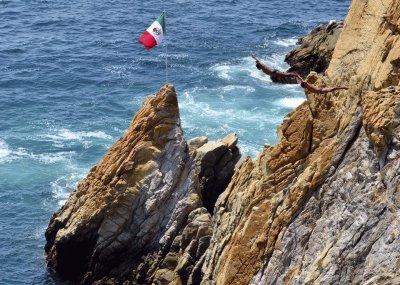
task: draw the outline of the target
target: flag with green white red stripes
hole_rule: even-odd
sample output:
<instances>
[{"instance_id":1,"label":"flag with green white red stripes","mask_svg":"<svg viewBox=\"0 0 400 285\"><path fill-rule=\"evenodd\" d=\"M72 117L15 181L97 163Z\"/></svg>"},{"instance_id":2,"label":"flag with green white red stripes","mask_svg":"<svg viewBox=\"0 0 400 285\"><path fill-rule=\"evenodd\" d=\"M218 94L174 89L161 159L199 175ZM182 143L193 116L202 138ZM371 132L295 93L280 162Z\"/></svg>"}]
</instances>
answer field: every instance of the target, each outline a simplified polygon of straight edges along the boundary
<instances>
[{"instance_id":1,"label":"flag with green white red stripes","mask_svg":"<svg viewBox=\"0 0 400 285\"><path fill-rule=\"evenodd\" d=\"M163 12L141 36L140 35L139 42L147 49L145 50L149 50L155 46L160 44L163 40L165 36L166 32L165 25L165 12Z\"/></svg>"}]
</instances>

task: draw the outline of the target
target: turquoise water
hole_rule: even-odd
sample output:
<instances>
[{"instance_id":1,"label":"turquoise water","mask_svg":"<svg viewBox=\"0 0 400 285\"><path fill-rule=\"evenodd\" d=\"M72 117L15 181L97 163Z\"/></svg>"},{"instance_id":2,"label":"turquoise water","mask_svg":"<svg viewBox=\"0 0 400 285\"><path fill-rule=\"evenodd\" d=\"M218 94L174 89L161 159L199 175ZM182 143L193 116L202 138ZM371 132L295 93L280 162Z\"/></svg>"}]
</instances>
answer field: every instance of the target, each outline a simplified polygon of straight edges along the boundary
<instances>
[{"instance_id":1,"label":"turquoise water","mask_svg":"<svg viewBox=\"0 0 400 285\"><path fill-rule=\"evenodd\" d=\"M165 82L165 46L157 47L148 53L137 41L139 36L155 19L164 8L167 12L168 52L168 81L174 84L178 93L183 127L187 138L203 135L216 139L234 131L238 134L243 153L254 157L264 144L273 144L277 141L275 132L284 115L304 100L303 91L295 86L276 85L256 69L249 54L255 53L270 66L282 69L287 67L283 61L284 55L293 48L297 37L310 31L312 27L333 19L344 19L350 1L329 0L315 1L233 1L212 0L205 4L198 1L177 1L167 4L152 0L139 3L132 1L44 1L12 1L0 0L0 251L0 284L55 284L46 272L43 253L44 231L51 216L64 202L75 185L102 156L110 145L123 134L145 96L156 92Z\"/></svg>"}]
</instances>

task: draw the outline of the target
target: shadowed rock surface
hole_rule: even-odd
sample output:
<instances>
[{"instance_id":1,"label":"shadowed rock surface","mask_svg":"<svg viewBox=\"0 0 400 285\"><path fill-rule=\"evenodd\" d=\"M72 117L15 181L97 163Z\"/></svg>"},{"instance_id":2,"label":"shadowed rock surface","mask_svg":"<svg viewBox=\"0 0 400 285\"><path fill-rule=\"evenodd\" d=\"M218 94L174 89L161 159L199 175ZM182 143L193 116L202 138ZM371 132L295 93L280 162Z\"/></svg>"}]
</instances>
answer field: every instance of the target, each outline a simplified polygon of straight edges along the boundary
<instances>
[{"instance_id":1,"label":"shadowed rock surface","mask_svg":"<svg viewBox=\"0 0 400 285\"><path fill-rule=\"evenodd\" d=\"M126 133L91 171L72 194L67 203L52 219L46 232L48 266L63 278L86 284L199 284L207 285L244 284L400 284L400 77L399 73L400 43L400 0L353 0L330 64L324 75L311 72L306 81L317 86L348 85L348 90L322 95L306 92L307 101L287 115L278 131L279 143L274 146L266 145L255 160L247 158L240 165L236 136L232 135L210 143L205 137L195 138L187 144L182 135L176 96L172 86L164 86L156 96L147 99Z\"/></svg>"},{"instance_id":2,"label":"shadowed rock surface","mask_svg":"<svg viewBox=\"0 0 400 285\"><path fill-rule=\"evenodd\" d=\"M204 144L195 151L195 155L196 165L201 169L199 173L204 207L212 214L213 212L215 203L220 194L224 191L230 180L234 171L235 165L240 159L239 150L236 146L238 139L234 134L231 134L221 140Z\"/></svg>"},{"instance_id":3,"label":"shadowed rock surface","mask_svg":"<svg viewBox=\"0 0 400 285\"><path fill-rule=\"evenodd\" d=\"M286 55L285 60L291 67L288 70L288 72L297 72L304 78L312 71L319 73L323 73L328 67L335 47L343 27L343 21L331 21L330 23L319 26L311 31L311 33L299 39L297 44L300 45Z\"/></svg>"},{"instance_id":4,"label":"shadowed rock surface","mask_svg":"<svg viewBox=\"0 0 400 285\"><path fill-rule=\"evenodd\" d=\"M314 71L318 73L323 73L328 68L335 46L343 27L343 21L331 21L327 24L321 25L311 31L311 33L303 37L299 38L297 44L298 46L291 51L286 55L285 60L291 67L285 72L296 72L305 79L310 72ZM298 84L295 78L288 77L280 78L275 76L271 76L272 82L287 84Z\"/></svg>"},{"instance_id":5,"label":"shadowed rock surface","mask_svg":"<svg viewBox=\"0 0 400 285\"><path fill-rule=\"evenodd\" d=\"M328 67L332 57L333 51L335 49L336 43L343 28L343 21L331 21L327 24L318 26L307 35L301 38L297 42L298 46L291 51L286 55L285 60L291 67L285 72L296 72L304 78L313 71L319 73L323 73ZM297 84L296 79L291 77L281 77L271 76L272 82L287 84Z\"/></svg>"}]
</instances>

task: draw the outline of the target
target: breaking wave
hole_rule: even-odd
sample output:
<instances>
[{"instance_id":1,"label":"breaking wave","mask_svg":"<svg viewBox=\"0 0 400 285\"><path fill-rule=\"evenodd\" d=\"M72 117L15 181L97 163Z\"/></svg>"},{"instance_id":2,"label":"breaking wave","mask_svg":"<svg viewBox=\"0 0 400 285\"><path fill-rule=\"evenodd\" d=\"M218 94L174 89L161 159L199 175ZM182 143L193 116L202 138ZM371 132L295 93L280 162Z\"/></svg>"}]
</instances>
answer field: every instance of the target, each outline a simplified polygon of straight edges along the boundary
<instances>
[{"instance_id":1,"label":"breaking wave","mask_svg":"<svg viewBox=\"0 0 400 285\"><path fill-rule=\"evenodd\" d=\"M86 173L85 171L81 171L79 172L75 172L68 175L62 176L58 178L54 181L50 183L52 195L55 200L57 200L57 203L60 207L64 205L68 198L70 193L75 189L78 183L81 179L85 177Z\"/></svg>"},{"instance_id":2,"label":"breaking wave","mask_svg":"<svg viewBox=\"0 0 400 285\"><path fill-rule=\"evenodd\" d=\"M45 135L45 137L55 140L59 140L63 141L70 140L82 140L86 138L95 138L111 140L112 138L113 137L109 135L102 131L91 131L87 132L81 131L74 132L67 129L61 129L54 135Z\"/></svg>"},{"instance_id":3,"label":"breaking wave","mask_svg":"<svg viewBox=\"0 0 400 285\"><path fill-rule=\"evenodd\" d=\"M284 47L290 47L295 46L298 40L297 38L289 38L287 39L278 39L273 43L276 45Z\"/></svg>"},{"instance_id":4,"label":"breaking wave","mask_svg":"<svg viewBox=\"0 0 400 285\"><path fill-rule=\"evenodd\" d=\"M44 164L51 164L68 161L73 157L77 153L73 151L66 151L51 153L44 153L36 154L29 151L23 148L18 148L14 150L7 145L5 141L0 140L0 164L8 163L9 162L20 159L29 159L40 162Z\"/></svg>"},{"instance_id":5,"label":"breaking wave","mask_svg":"<svg viewBox=\"0 0 400 285\"><path fill-rule=\"evenodd\" d=\"M276 101L275 100L275 104L279 105L285 108L289 108L293 109L297 107L305 101L305 98L301 97L297 97L291 98L286 97L281 99L280 99Z\"/></svg>"},{"instance_id":6,"label":"breaking wave","mask_svg":"<svg viewBox=\"0 0 400 285\"><path fill-rule=\"evenodd\" d=\"M11 153L11 151L10 151L8 146L5 141L4 141L0 139L0 163L3 159L4 161Z\"/></svg>"}]
</instances>

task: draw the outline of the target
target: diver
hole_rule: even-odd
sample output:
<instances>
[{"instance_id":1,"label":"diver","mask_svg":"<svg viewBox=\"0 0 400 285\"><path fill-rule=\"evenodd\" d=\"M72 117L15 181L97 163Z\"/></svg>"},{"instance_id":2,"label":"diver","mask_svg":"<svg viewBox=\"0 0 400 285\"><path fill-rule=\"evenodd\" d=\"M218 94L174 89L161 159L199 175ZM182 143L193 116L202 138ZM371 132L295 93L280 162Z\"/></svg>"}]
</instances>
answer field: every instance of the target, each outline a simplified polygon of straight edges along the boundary
<instances>
[{"instance_id":1,"label":"diver","mask_svg":"<svg viewBox=\"0 0 400 285\"><path fill-rule=\"evenodd\" d=\"M258 58L253 55L252 56L254 60L255 58L256 63L256 67L260 70L264 71L263 72L271 77L278 78L276 79L289 78L295 80L295 83L300 83L301 87L313 93L326 94L334 91L341 90L348 90L348 88L346 87L325 87L319 88L312 85L306 82L298 73L294 72L282 72L275 69L271 69L269 68L261 62Z\"/></svg>"},{"instance_id":2,"label":"diver","mask_svg":"<svg viewBox=\"0 0 400 285\"><path fill-rule=\"evenodd\" d=\"M294 79L295 80L300 76L298 73L286 72L279 71L275 69L272 69L268 67L264 64L256 57L253 54L252 56L254 60L255 58L257 70L258 69L263 71L263 72L271 77L273 77L279 81L279 79L288 78ZM295 83L297 82L292 82Z\"/></svg>"},{"instance_id":3,"label":"diver","mask_svg":"<svg viewBox=\"0 0 400 285\"><path fill-rule=\"evenodd\" d=\"M300 84L300 85L303 89L307 89L309 91L313 93L326 94L330 92L336 91L339 90L348 90L348 88L346 87L323 87L319 88L312 85L308 83L300 76L297 77L297 78Z\"/></svg>"}]
</instances>

